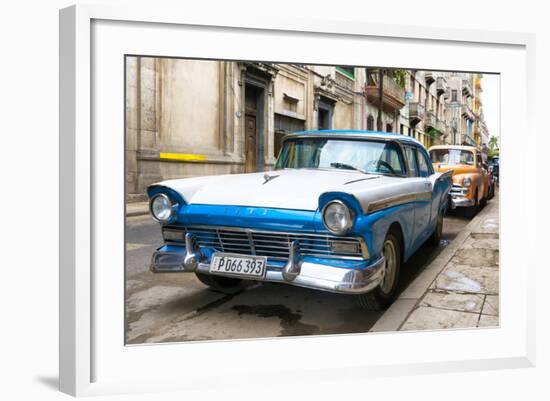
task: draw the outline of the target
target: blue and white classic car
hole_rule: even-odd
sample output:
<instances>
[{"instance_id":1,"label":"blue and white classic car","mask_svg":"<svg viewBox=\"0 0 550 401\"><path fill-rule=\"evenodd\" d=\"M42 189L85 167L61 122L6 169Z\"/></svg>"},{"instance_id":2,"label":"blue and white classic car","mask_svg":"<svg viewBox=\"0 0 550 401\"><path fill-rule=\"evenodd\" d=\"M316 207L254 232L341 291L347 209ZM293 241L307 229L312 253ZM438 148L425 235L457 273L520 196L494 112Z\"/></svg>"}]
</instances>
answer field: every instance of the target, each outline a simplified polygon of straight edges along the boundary
<instances>
[{"instance_id":1,"label":"blue and white classic car","mask_svg":"<svg viewBox=\"0 0 550 401\"><path fill-rule=\"evenodd\" d=\"M286 135L273 171L256 173L201 177L163 181L149 186L150 211L154 219L160 223L165 244L152 255L151 270L155 272L194 272L200 281L213 289L229 293L239 291L249 280L276 282L333 292L356 295L360 305L376 309L388 306L395 297L401 266L425 242L439 243L451 182L450 173L435 173L427 151L418 141L403 135L363 131L333 131L309 131Z\"/></svg>"}]
</instances>

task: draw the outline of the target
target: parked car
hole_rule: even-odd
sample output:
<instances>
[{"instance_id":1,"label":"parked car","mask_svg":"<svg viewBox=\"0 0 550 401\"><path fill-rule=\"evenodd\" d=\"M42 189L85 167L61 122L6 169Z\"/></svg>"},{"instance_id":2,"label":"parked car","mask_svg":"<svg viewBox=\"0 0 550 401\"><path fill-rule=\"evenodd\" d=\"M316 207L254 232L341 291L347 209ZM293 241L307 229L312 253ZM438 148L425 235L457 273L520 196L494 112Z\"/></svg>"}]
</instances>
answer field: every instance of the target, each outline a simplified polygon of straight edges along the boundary
<instances>
[{"instance_id":1,"label":"parked car","mask_svg":"<svg viewBox=\"0 0 550 401\"><path fill-rule=\"evenodd\" d=\"M489 161L489 169L492 175L494 183L498 186L499 184L499 175L500 159L499 157L495 157Z\"/></svg>"},{"instance_id":2,"label":"parked car","mask_svg":"<svg viewBox=\"0 0 550 401\"><path fill-rule=\"evenodd\" d=\"M479 205L483 206L490 197L490 184L487 164L484 158L485 154L479 149L473 146L449 145L438 145L430 147L429 151L435 171L442 172L451 171L453 184L450 193L450 202L451 208L462 207L470 208L470 212L474 212Z\"/></svg>"},{"instance_id":3,"label":"parked car","mask_svg":"<svg viewBox=\"0 0 550 401\"><path fill-rule=\"evenodd\" d=\"M443 174L434 172L428 153L418 141L406 136L365 131L307 131L286 136L273 171L254 173L201 177L163 181L148 188L151 215L161 226L164 243L152 256L151 271L156 272L194 272L200 281L219 292L237 292L250 280L277 282L344 294L355 294L360 305L369 308L386 307L395 297L402 264L427 240L438 245L442 232L443 218L451 185L450 173Z\"/></svg>"},{"instance_id":4,"label":"parked car","mask_svg":"<svg viewBox=\"0 0 550 401\"><path fill-rule=\"evenodd\" d=\"M488 169L489 181L489 190L488 199L492 199L494 197L496 189L495 190L497 183L497 179L494 174L493 167L494 166L489 165Z\"/></svg>"}]
</instances>

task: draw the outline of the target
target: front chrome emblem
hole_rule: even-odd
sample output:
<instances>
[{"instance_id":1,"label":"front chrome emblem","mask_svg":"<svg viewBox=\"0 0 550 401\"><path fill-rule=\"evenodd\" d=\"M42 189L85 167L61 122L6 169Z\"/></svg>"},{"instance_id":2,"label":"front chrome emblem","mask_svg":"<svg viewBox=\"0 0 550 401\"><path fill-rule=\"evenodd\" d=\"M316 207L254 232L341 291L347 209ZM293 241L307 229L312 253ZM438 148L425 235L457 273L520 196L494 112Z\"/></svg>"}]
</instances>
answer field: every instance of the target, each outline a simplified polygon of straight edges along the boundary
<instances>
[{"instance_id":1,"label":"front chrome emblem","mask_svg":"<svg viewBox=\"0 0 550 401\"><path fill-rule=\"evenodd\" d=\"M267 183L273 179L279 177L279 175L270 175L266 173L263 177L265 181L261 184L263 185Z\"/></svg>"}]
</instances>

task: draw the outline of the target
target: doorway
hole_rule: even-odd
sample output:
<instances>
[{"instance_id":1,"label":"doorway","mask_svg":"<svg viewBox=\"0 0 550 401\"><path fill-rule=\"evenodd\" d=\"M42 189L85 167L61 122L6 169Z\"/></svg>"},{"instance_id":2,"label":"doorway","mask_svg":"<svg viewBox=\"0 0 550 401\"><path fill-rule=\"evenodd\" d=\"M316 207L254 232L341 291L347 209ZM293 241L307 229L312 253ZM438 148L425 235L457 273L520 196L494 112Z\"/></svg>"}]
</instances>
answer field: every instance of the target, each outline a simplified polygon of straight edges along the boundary
<instances>
[{"instance_id":1,"label":"doorway","mask_svg":"<svg viewBox=\"0 0 550 401\"><path fill-rule=\"evenodd\" d=\"M245 172L254 172L263 170L263 142L264 120L263 112L264 94L264 88L246 82L245 87L245 141L244 145L245 149Z\"/></svg>"}]
</instances>

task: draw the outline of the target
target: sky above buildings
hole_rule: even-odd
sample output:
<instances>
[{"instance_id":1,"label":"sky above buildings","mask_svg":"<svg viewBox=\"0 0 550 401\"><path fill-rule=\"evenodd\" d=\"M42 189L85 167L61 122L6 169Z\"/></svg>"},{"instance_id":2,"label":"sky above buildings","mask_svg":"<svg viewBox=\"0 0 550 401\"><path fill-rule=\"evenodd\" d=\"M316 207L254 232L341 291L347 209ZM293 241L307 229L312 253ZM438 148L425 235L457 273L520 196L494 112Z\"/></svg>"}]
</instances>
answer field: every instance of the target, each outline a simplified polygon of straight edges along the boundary
<instances>
[{"instance_id":1,"label":"sky above buildings","mask_svg":"<svg viewBox=\"0 0 550 401\"><path fill-rule=\"evenodd\" d=\"M496 74L484 74L481 82L482 84L483 91L481 95L483 104L483 111L490 137L493 136L499 137L500 133L500 75Z\"/></svg>"}]
</instances>

